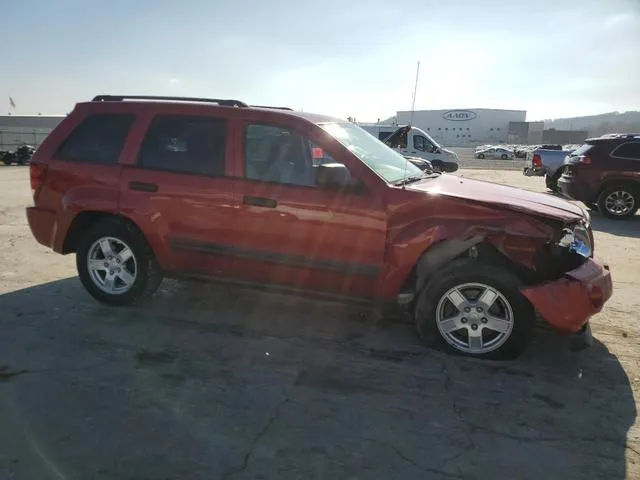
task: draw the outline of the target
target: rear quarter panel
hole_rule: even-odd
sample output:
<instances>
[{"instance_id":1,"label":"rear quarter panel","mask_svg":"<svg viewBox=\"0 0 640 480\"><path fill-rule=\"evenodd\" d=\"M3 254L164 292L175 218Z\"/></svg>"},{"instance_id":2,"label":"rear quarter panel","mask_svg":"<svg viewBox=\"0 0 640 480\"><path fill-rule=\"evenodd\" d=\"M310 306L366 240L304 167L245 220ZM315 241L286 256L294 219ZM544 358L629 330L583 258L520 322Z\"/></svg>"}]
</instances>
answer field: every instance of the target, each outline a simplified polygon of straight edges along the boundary
<instances>
[{"instance_id":1,"label":"rear quarter panel","mask_svg":"<svg viewBox=\"0 0 640 480\"><path fill-rule=\"evenodd\" d=\"M76 215L83 211L92 210L117 214L120 166L67 161L56 156L56 151L69 134L92 112L86 106L78 105L45 140L31 160L35 163L46 163L48 168L46 177L42 187L34 201L35 207L55 213L51 249L62 254L64 242L68 229Z\"/></svg>"}]
</instances>

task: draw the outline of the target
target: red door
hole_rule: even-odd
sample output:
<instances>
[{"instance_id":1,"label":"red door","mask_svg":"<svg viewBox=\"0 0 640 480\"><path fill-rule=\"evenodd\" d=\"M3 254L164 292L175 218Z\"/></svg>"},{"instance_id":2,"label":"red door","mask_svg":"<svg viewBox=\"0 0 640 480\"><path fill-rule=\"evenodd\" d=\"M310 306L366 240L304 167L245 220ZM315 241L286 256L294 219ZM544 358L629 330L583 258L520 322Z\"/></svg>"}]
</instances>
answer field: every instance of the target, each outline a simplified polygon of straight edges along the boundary
<instances>
[{"instance_id":1,"label":"red door","mask_svg":"<svg viewBox=\"0 0 640 480\"><path fill-rule=\"evenodd\" d=\"M206 248L215 241L224 244L233 241L234 228L232 221L236 207L234 197L234 180L226 176L229 138L227 121L206 115L190 116L171 113L148 118L135 126L140 134L131 136L142 138L140 148L131 145L131 151L141 152L123 170L120 182L120 211L134 220L144 231L162 267L175 273L219 275L226 273L230 259Z\"/></svg>"},{"instance_id":2,"label":"red door","mask_svg":"<svg viewBox=\"0 0 640 480\"><path fill-rule=\"evenodd\" d=\"M234 159L242 163L242 167L236 170L245 174L236 181L235 192L238 207L234 244L224 247L235 259L233 273L244 280L364 297L373 295L377 286L378 275L382 266L386 234L386 220L384 199L369 190L353 193L339 193L318 189L314 183L314 163L337 161L331 158L322 144L316 145L304 135L288 127L247 122L239 127L237 151L243 152Z\"/></svg>"}]
</instances>

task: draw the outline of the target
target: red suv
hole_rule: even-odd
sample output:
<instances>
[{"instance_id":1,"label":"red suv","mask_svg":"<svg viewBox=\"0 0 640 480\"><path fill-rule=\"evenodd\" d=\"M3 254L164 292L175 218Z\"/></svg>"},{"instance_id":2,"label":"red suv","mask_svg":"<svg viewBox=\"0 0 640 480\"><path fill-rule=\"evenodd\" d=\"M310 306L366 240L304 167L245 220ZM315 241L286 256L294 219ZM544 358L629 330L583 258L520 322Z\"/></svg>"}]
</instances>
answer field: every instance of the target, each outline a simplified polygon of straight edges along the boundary
<instances>
[{"instance_id":1,"label":"red suv","mask_svg":"<svg viewBox=\"0 0 640 480\"><path fill-rule=\"evenodd\" d=\"M523 350L532 332L536 310L560 332L589 334L588 318L600 310L613 291L608 268L593 259L593 237L587 212L566 200L499 185L422 170L355 124L333 118L279 108L253 107L239 101L138 96L100 96L79 105L48 137L34 155L30 168L34 205L26 209L29 223L36 240L61 254L76 253L77 269L83 285L97 300L113 305L128 305L156 291L163 277L207 277L369 299L377 304L400 303L413 314L419 333L427 344L471 356L497 358L514 357Z\"/></svg>"},{"instance_id":2,"label":"red suv","mask_svg":"<svg viewBox=\"0 0 640 480\"><path fill-rule=\"evenodd\" d=\"M583 202L592 208L596 208L607 217L615 219L627 219L633 216L640 206L640 134L610 134L597 138L587 139L583 145L566 159L563 173L558 182L558 186L563 194Z\"/></svg>"}]
</instances>

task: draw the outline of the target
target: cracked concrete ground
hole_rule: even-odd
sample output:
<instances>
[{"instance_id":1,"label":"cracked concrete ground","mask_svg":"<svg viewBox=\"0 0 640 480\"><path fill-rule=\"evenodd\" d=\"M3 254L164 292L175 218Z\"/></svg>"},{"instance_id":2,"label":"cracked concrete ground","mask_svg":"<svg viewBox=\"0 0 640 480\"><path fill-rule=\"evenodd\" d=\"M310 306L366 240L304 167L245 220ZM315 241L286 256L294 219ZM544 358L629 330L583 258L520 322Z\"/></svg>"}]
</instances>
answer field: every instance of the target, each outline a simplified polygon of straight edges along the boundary
<instances>
[{"instance_id":1,"label":"cracked concrete ground","mask_svg":"<svg viewBox=\"0 0 640 480\"><path fill-rule=\"evenodd\" d=\"M568 341L541 325L527 354L512 363L481 362L448 356L422 348L410 323L380 323L359 307L211 284L166 281L153 301L140 308L112 309L100 306L85 293L75 276L74 259L53 254L33 241L22 210L30 201L27 168L0 168L0 335L0 478L5 479L306 479L502 479L640 479L640 436L635 412L640 384L639 315L640 216L628 223L609 222L594 213L597 254L608 259L614 276L615 296L592 322L596 343L591 349L573 354L568 349ZM473 170L459 173L542 191L543 179L524 177L517 172Z\"/></svg>"}]
</instances>

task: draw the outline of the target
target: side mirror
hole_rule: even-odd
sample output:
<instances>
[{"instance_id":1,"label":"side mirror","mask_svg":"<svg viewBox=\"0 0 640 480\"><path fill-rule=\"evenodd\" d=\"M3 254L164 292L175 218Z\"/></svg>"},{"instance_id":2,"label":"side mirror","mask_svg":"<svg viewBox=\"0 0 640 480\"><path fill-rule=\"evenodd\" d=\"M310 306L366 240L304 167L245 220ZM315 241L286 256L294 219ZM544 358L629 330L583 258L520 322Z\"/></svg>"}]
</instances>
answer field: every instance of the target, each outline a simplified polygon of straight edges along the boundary
<instances>
[{"instance_id":1,"label":"side mirror","mask_svg":"<svg viewBox=\"0 0 640 480\"><path fill-rule=\"evenodd\" d=\"M328 190L340 190L351 189L359 183L351 176L350 170L343 164L339 163L326 163L316 167L315 184L320 188Z\"/></svg>"}]
</instances>

